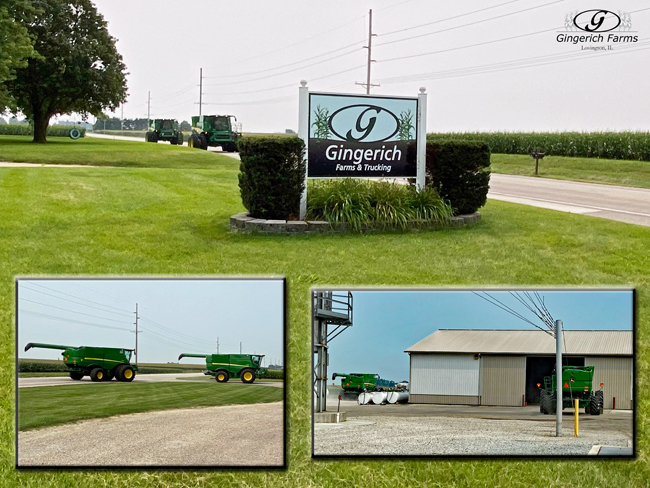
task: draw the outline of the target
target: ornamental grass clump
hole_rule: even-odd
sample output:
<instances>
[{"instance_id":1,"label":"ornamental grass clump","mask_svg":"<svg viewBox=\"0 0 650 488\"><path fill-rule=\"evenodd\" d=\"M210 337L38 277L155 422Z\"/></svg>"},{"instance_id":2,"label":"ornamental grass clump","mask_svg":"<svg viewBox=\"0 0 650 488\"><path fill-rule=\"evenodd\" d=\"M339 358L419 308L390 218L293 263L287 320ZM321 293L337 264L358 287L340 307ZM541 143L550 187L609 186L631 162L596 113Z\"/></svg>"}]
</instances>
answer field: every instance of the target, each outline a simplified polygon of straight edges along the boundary
<instances>
[{"instance_id":1,"label":"ornamental grass clump","mask_svg":"<svg viewBox=\"0 0 650 488\"><path fill-rule=\"evenodd\" d=\"M447 222L452 217L452 208L442 200L434 189L427 188L419 192L411 185L346 178L341 180L321 181L310 184L308 191L308 220L324 220L332 224L347 224L351 230L360 231L367 229L396 229L405 230L411 227L428 227Z\"/></svg>"}]
</instances>

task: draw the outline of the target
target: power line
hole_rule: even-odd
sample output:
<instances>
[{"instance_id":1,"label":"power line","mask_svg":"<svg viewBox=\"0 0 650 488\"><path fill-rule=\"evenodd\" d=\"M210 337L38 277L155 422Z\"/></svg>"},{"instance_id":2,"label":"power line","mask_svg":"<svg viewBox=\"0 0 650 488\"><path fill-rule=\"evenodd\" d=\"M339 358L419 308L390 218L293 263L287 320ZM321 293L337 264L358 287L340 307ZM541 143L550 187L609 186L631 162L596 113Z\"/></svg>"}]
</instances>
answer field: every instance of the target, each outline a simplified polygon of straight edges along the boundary
<instances>
[{"instance_id":1,"label":"power line","mask_svg":"<svg viewBox=\"0 0 650 488\"><path fill-rule=\"evenodd\" d=\"M117 330L130 331L130 329L123 328L93 323L71 319L35 312L23 310L19 310L19 316L23 314L28 315L36 316L58 321L69 323L81 324L95 327L102 328Z\"/></svg>"},{"instance_id":2,"label":"power line","mask_svg":"<svg viewBox=\"0 0 650 488\"><path fill-rule=\"evenodd\" d=\"M523 0L510 0L510 1L496 5L477 10L470 12L457 15L415 26L397 30L391 31L381 34L381 36L385 36L390 35L397 33L411 30L435 24L444 22L458 18L463 17L484 11L500 7L501 6L521 1ZM384 9L378 9L379 11Z\"/></svg>"},{"instance_id":3,"label":"power line","mask_svg":"<svg viewBox=\"0 0 650 488\"><path fill-rule=\"evenodd\" d=\"M119 315L128 315L122 312L115 312L90 305L87 305L81 302L64 298L38 290L28 287L23 285L22 287L28 290L46 295L52 297L79 305L98 310L108 313Z\"/></svg>"},{"instance_id":4,"label":"power line","mask_svg":"<svg viewBox=\"0 0 650 488\"><path fill-rule=\"evenodd\" d=\"M114 322L123 323L123 321L112 319L84 313L58 307L27 299L23 298L18 298L20 300L41 305L51 308L77 314L91 317Z\"/></svg>"},{"instance_id":5,"label":"power line","mask_svg":"<svg viewBox=\"0 0 650 488\"><path fill-rule=\"evenodd\" d=\"M563 2L565 0L555 0L555 1L521 10L477 21L452 27L429 33L421 34L405 38L379 43L375 46L381 46L414 39L433 35L454 30L461 28L479 24L506 17L529 11L555 4Z\"/></svg>"},{"instance_id":6,"label":"power line","mask_svg":"<svg viewBox=\"0 0 650 488\"><path fill-rule=\"evenodd\" d=\"M34 281L26 281L26 283L46 289L53 292L74 298L101 306L107 308L111 308L130 315L131 312L128 312L119 308L92 301L81 297L56 290L52 289ZM65 282L68 284L73 284L69 282ZM36 289L32 291L37 291Z\"/></svg>"}]
</instances>

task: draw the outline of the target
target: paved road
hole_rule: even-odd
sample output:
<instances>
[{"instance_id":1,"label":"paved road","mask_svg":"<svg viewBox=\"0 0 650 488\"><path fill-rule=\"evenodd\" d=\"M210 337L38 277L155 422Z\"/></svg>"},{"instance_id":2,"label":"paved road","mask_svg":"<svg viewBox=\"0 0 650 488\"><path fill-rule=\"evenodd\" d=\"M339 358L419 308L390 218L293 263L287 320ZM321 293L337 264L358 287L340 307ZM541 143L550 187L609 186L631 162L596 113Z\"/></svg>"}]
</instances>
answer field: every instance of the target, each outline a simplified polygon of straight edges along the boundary
<instances>
[{"instance_id":1,"label":"paved road","mask_svg":"<svg viewBox=\"0 0 650 488\"><path fill-rule=\"evenodd\" d=\"M20 466L282 466L284 453L283 402L156 411L88 420L60 426L34 430L18 433L18 450L17 461Z\"/></svg>"},{"instance_id":2,"label":"paved road","mask_svg":"<svg viewBox=\"0 0 650 488\"><path fill-rule=\"evenodd\" d=\"M30 387L53 386L85 385L94 383L87 376L80 380L73 380L67 377L23 377L18 379L18 384L19 388ZM198 382L206 383L205 375L202 373L179 373L157 374L137 374L133 381L136 382L173 382L177 381L186 382L192 382L193 377ZM283 387L283 382L258 382L252 384L257 385L279 387ZM238 380L232 380L228 383L239 384L245 384Z\"/></svg>"},{"instance_id":3,"label":"paved road","mask_svg":"<svg viewBox=\"0 0 650 488\"><path fill-rule=\"evenodd\" d=\"M489 198L567 212L582 214L636 224L650 227L650 190L609 185L587 183L510 175L495 174L491 175Z\"/></svg>"}]
</instances>

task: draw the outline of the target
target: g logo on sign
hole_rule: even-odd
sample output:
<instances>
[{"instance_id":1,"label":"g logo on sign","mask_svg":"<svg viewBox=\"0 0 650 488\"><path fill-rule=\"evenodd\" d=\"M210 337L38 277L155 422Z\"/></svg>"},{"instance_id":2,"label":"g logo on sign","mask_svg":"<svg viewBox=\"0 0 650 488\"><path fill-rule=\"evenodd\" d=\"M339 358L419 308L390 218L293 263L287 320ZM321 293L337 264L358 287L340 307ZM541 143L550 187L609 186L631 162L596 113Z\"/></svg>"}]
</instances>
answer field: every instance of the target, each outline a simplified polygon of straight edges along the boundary
<instances>
[{"instance_id":1,"label":"g logo on sign","mask_svg":"<svg viewBox=\"0 0 650 488\"><path fill-rule=\"evenodd\" d=\"M396 134L399 130L400 125L398 117L393 113L382 107L366 104L357 104L344 107L337 110L330 116L328 123L330 131L341 139L350 142L380 142L388 140Z\"/></svg>"},{"instance_id":2,"label":"g logo on sign","mask_svg":"<svg viewBox=\"0 0 650 488\"><path fill-rule=\"evenodd\" d=\"M579 29L588 32L606 32L616 29L621 23L621 18L613 12L601 9L599 10L590 10L582 12L576 15L573 20L574 25Z\"/></svg>"}]
</instances>

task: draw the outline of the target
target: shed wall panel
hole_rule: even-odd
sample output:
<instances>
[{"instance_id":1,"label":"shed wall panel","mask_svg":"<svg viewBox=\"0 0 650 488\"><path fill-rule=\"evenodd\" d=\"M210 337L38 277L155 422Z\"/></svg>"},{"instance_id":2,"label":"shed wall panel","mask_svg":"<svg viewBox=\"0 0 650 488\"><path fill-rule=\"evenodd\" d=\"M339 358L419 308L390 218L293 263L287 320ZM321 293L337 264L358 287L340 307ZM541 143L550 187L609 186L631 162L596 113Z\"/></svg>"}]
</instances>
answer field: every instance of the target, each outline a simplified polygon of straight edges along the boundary
<instances>
[{"instance_id":1,"label":"shed wall panel","mask_svg":"<svg viewBox=\"0 0 650 488\"><path fill-rule=\"evenodd\" d=\"M526 378L526 360L525 356L506 356L486 355L481 358L482 364L481 405L510 406L522 406L522 400L525 394Z\"/></svg>"},{"instance_id":2,"label":"shed wall panel","mask_svg":"<svg viewBox=\"0 0 650 488\"><path fill-rule=\"evenodd\" d=\"M411 354L410 365L410 395L418 394L454 396L471 396L478 397L479 393L480 361L474 359L474 355L437 354L433 355L427 354Z\"/></svg>"},{"instance_id":3,"label":"shed wall panel","mask_svg":"<svg viewBox=\"0 0 650 488\"><path fill-rule=\"evenodd\" d=\"M613 398L616 397L616 409L633 409L632 400L632 376L633 368L632 357L586 357L585 362L585 366L594 366L594 389L600 389L600 383L604 383L604 409L613 409Z\"/></svg>"},{"instance_id":4,"label":"shed wall panel","mask_svg":"<svg viewBox=\"0 0 650 488\"><path fill-rule=\"evenodd\" d=\"M433 404L456 405L479 405L479 396L449 395L440 395L418 394L409 394L409 403L418 404Z\"/></svg>"}]
</instances>

